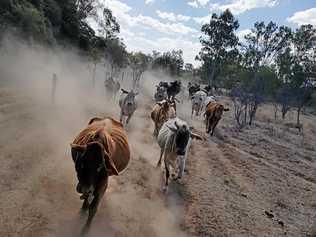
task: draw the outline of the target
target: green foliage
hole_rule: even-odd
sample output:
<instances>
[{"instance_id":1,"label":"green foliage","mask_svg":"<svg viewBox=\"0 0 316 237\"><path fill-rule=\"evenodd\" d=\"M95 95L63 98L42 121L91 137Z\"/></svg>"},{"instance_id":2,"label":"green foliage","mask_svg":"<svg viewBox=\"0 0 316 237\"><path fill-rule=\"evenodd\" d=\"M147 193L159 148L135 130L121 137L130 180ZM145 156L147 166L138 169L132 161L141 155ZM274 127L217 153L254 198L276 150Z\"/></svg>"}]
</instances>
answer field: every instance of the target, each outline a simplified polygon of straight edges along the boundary
<instances>
[{"instance_id":1,"label":"green foliage","mask_svg":"<svg viewBox=\"0 0 316 237\"><path fill-rule=\"evenodd\" d=\"M110 62L111 66L112 73L117 69L126 67L128 62L126 47L118 38L110 38L106 40L105 58Z\"/></svg>"},{"instance_id":2,"label":"green foliage","mask_svg":"<svg viewBox=\"0 0 316 237\"><path fill-rule=\"evenodd\" d=\"M256 74L261 66L269 65L276 57L278 53L288 45L291 37L291 29L287 27L278 27L275 23L271 22L267 25L263 22L256 22L253 29L251 33L245 36L246 43L243 45L244 49L244 66L248 67L254 71Z\"/></svg>"},{"instance_id":3,"label":"green foliage","mask_svg":"<svg viewBox=\"0 0 316 237\"><path fill-rule=\"evenodd\" d=\"M25 40L33 39L39 42L49 44L62 43L69 43L87 52L94 64L99 62L101 57L105 57L112 63L112 69L123 67L127 64L127 54L124 43L115 36L119 33L120 27L110 9L106 8L103 9L103 19L98 19L96 13L100 6L98 0L2 0L0 3L0 27L1 33L6 31L9 27L23 36ZM101 25L102 36L97 36L95 32L89 25L86 19L88 17L92 17Z\"/></svg>"},{"instance_id":4,"label":"green foliage","mask_svg":"<svg viewBox=\"0 0 316 237\"><path fill-rule=\"evenodd\" d=\"M151 61L151 57L141 52L133 52L129 54L128 55L128 59L129 65L132 69L133 73L133 89L139 88L139 84L141 76L146 69L148 68Z\"/></svg>"},{"instance_id":5,"label":"green foliage","mask_svg":"<svg viewBox=\"0 0 316 237\"><path fill-rule=\"evenodd\" d=\"M43 3L43 12L44 14L50 22L53 27L57 27L57 28L61 25L62 21L62 10L61 8L56 1L52 0L45 0Z\"/></svg>"},{"instance_id":6,"label":"green foliage","mask_svg":"<svg viewBox=\"0 0 316 237\"><path fill-rule=\"evenodd\" d=\"M96 0L2 0L0 3L0 29L4 31L10 27L15 31L21 33L25 39L34 39L37 41L52 44L56 42L62 43L66 41L71 44L75 45L84 50L90 51L95 45L96 38L103 38L97 36L92 28L87 24L86 17L96 17L96 12L100 2ZM104 9L107 35L113 35L119 31L119 26L109 9ZM108 24L110 21L110 27Z\"/></svg>"},{"instance_id":7,"label":"green foliage","mask_svg":"<svg viewBox=\"0 0 316 237\"><path fill-rule=\"evenodd\" d=\"M204 81L208 80L210 85L211 84L215 85L217 78L224 64L230 61L234 61L238 52L236 48L238 44L238 38L235 34L235 32L239 27L239 23L228 9L218 16L217 14L213 14L211 19L209 23L202 26L201 30L205 36L201 37L200 41L202 45L202 49L197 57L197 59L202 61L202 73Z\"/></svg>"},{"instance_id":8,"label":"green foliage","mask_svg":"<svg viewBox=\"0 0 316 237\"><path fill-rule=\"evenodd\" d=\"M27 36L31 36L35 39L41 41L47 42L49 43L53 42L53 37L50 27L49 29L49 24L43 16L43 13L36 8L32 4L25 2L27 3L19 5L14 6L13 11L14 19L16 26L22 29L23 29L23 33Z\"/></svg>"},{"instance_id":9,"label":"green foliage","mask_svg":"<svg viewBox=\"0 0 316 237\"><path fill-rule=\"evenodd\" d=\"M173 50L170 52L166 52L161 55L159 54L152 58L154 58L154 59L152 67L154 69L159 69L164 71L168 73L173 76L180 76L180 74L183 68L184 63L183 58L183 54L182 50Z\"/></svg>"},{"instance_id":10,"label":"green foliage","mask_svg":"<svg viewBox=\"0 0 316 237\"><path fill-rule=\"evenodd\" d=\"M104 8L103 13L103 18L99 23L100 29L101 27L100 33L105 36L106 39L110 38L114 38L116 34L120 32L120 26L117 22L115 17L113 15L111 10L107 8Z\"/></svg>"}]
</instances>

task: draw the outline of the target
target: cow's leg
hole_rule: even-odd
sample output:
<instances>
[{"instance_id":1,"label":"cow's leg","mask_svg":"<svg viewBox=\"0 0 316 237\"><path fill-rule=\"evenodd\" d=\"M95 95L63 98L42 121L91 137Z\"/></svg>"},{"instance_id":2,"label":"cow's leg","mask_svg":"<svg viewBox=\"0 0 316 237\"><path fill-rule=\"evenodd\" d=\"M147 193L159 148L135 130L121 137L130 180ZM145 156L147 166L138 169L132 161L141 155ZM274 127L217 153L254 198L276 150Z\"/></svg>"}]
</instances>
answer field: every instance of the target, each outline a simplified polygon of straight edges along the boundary
<instances>
[{"instance_id":1,"label":"cow's leg","mask_svg":"<svg viewBox=\"0 0 316 237\"><path fill-rule=\"evenodd\" d=\"M97 211L97 209L101 199L103 196L107 188L108 184L108 176L101 185L100 183L100 187L95 193L94 198L91 203L89 207L89 213L87 221L84 226L81 232L81 235L85 235L88 231L91 225L93 219Z\"/></svg>"},{"instance_id":2,"label":"cow's leg","mask_svg":"<svg viewBox=\"0 0 316 237\"><path fill-rule=\"evenodd\" d=\"M166 176L165 177L165 185L163 189L164 192L167 192L168 190L168 182L170 175L169 167L168 163L166 159L164 159Z\"/></svg>"},{"instance_id":3,"label":"cow's leg","mask_svg":"<svg viewBox=\"0 0 316 237\"><path fill-rule=\"evenodd\" d=\"M133 113L129 115L126 121L126 126L128 124L133 114Z\"/></svg>"},{"instance_id":4,"label":"cow's leg","mask_svg":"<svg viewBox=\"0 0 316 237\"><path fill-rule=\"evenodd\" d=\"M179 160L180 164L179 163L178 177L176 178L182 178L184 174L185 168L185 166L187 158L191 144L192 140L190 137L187 145L186 150L186 151L184 156L180 157L180 162Z\"/></svg>"},{"instance_id":5,"label":"cow's leg","mask_svg":"<svg viewBox=\"0 0 316 237\"><path fill-rule=\"evenodd\" d=\"M157 137L158 135L158 131L156 123L154 126L154 132L153 133L154 137Z\"/></svg>"},{"instance_id":6,"label":"cow's leg","mask_svg":"<svg viewBox=\"0 0 316 237\"><path fill-rule=\"evenodd\" d=\"M209 124L210 122L208 117L207 115L205 120L206 126L206 133L208 133Z\"/></svg>"},{"instance_id":7,"label":"cow's leg","mask_svg":"<svg viewBox=\"0 0 316 237\"><path fill-rule=\"evenodd\" d=\"M217 125L219 121L220 120L215 120L213 124L212 129L211 136L213 136L213 135L215 128Z\"/></svg>"},{"instance_id":8,"label":"cow's leg","mask_svg":"<svg viewBox=\"0 0 316 237\"><path fill-rule=\"evenodd\" d=\"M193 118L194 110L192 106L191 115L191 120Z\"/></svg>"},{"instance_id":9,"label":"cow's leg","mask_svg":"<svg viewBox=\"0 0 316 237\"><path fill-rule=\"evenodd\" d=\"M123 120L123 113L121 109L120 116L120 121L122 124Z\"/></svg>"},{"instance_id":10,"label":"cow's leg","mask_svg":"<svg viewBox=\"0 0 316 237\"><path fill-rule=\"evenodd\" d=\"M161 166L161 162L164 151L164 149L161 149L160 157L158 163L157 162L157 167L160 167Z\"/></svg>"},{"instance_id":11,"label":"cow's leg","mask_svg":"<svg viewBox=\"0 0 316 237\"><path fill-rule=\"evenodd\" d=\"M87 197L85 200L84 198L83 204L80 211L80 214L83 215L85 214L89 207L89 203Z\"/></svg>"}]
</instances>

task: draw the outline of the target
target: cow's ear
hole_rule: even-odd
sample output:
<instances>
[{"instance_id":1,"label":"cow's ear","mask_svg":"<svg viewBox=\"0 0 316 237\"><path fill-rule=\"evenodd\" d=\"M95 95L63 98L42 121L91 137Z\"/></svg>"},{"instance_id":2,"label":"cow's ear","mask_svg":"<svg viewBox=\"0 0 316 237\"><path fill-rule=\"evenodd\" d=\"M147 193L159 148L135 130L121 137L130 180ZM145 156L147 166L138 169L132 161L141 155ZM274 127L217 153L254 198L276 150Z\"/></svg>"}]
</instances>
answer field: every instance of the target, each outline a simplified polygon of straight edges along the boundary
<instances>
[{"instance_id":1,"label":"cow's ear","mask_svg":"<svg viewBox=\"0 0 316 237\"><path fill-rule=\"evenodd\" d=\"M178 126L177 121L174 122L176 123L174 123L177 129L179 129L179 124Z\"/></svg>"},{"instance_id":2,"label":"cow's ear","mask_svg":"<svg viewBox=\"0 0 316 237\"><path fill-rule=\"evenodd\" d=\"M70 145L72 149L73 149L78 152L82 153L85 152L85 151L87 147L86 145L80 145L71 143Z\"/></svg>"},{"instance_id":3,"label":"cow's ear","mask_svg":"<svg viewBox=\"0 0 316 237\"><path fill-rule=\"evenodd\" d=\"M174 101L175 101L179 103L181 102L175 97L173 97Z\"/></svg>"},{"instance_id":4,"label":"cow's ear","mask_svg":"<svg viewBox=\"0 0 316 237\"><path fill-rule=\"evenodd\" d=\"M128 94L128 91L124 90L126 89L121 88L122 93Z\"/></svg>"},{"instance_id":5,"label":"cow's ear","mask_svg":"<svg viewBox=\"0 0 316 237\"><path fill-rule=\"evenodd\" d=\"M89 125L96 121L100 121L104 119L99 117L95 117L91 119L90 120L88 124Z\"/></svg>"},{"instance_id":6,"label":"cow's ear","mask_svg":"<svg viewBox=\"0 0 316 237\"><path fill-rule=\"evenodd\" d=\"M227 108L224 108L224 111L229 111L231 109Z\"/></svg>"}]
</instances>

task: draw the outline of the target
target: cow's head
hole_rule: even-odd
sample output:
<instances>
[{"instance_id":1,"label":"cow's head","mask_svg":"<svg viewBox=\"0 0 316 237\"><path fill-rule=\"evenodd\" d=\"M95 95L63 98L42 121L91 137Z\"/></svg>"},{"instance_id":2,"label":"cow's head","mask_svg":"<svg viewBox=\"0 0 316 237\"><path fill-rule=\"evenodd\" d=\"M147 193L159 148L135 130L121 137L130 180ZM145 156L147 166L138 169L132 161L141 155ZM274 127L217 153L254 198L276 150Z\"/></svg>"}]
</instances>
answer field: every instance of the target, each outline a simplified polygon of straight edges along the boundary
<instances>
[{"instance_id":1,"label":"cow's head","mask_svg":"<svg viewBox=\"0 0 316 237\"><path fill-rule=\"evenodd\" d=\"M177 103L181 102L175 97L173 96L167 99L168 102L170 107L174 107L173 108L176 113L177 107L176 103Z\"/></svg>"},{"instance_id":2,"label":"cow's head","mask_svg":"<svg viewBox=\"0 0 316 237\"><path fill-rule=\"evenodd\" d=\"M121 89L124 94L127 94L124 100L124 105L129 106L134 106L135 102L135 98L138 94L138 92L135 92L132 90L129 92L123 89Z\"/></svg>"},{"instance_id":3,"label":"cow's head","mask_svg":"<svg viewBox=\"0 0 316 237\"><path fill-rule=\"evenodd\" d=\"M185 124L179 125L175 120L174 126L167 127L171 130L171 131L175 133L175 150L177 154L178 155L182 156L185 155L187 146L190 138L202 140L202 137L198 135L193 133L189 127Z\"/></svg>"},{"instance_id":4,"label":"cow's head","mask_svg":"<svg viewBox=\"0 0 316 237\"><path fill-rule=\"evenodd\" d=\"M75 163L75 167L78 179L77 192L84 195L88 195L93 194L97 185L105 178L111 174L118 174L116 167L110 159L108 154L105 153L104 149L102 144L98 142L92 142L85 145L81 145L71 144L72 151L71 149L73 159Z\"/></svg>"}]
</instances>

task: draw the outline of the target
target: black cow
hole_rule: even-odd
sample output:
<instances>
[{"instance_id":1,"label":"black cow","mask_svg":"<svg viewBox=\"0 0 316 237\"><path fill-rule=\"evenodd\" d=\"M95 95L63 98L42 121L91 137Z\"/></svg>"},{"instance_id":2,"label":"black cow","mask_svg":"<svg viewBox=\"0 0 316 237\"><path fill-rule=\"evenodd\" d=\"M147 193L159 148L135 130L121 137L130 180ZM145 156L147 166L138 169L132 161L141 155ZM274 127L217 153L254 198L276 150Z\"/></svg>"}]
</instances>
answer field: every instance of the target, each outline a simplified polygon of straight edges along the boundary
<instances>
[{"instance_id":1,"label":"black cow","mask_svg":"<svg viewBox=\"0 0 316 237\"><path fill-rule=\"evenodd\" d=\"M188 87L189 93L190 98L192 98L193 95L198 91L200 91L200 85L195 83L194 84L190 84Z\"/></svg>"},{"instance_id":2,"label":"black cow","mask_svg":"<svg viewBox=\"0 0 316 237\"><path fill-rule=\"evenodd\" d=\"M175 97L181 90L181 81L176 81L178 80L171 82L170 83L168 86L167 91L168 98Z\"/></svg>"},{"instance_id":3,"label":"black cow","mask_svg":"<svg viewBox=\"0 0 316 237\"><path fill-rule=\"evenodd\" d=\"M168 98L175 97L181 90L181 81L176 81L178 80L171 82L170 83L162 81L159 83L158 87L162 87L166 88L167 96Z\"/></svg>"}]
</instances>

